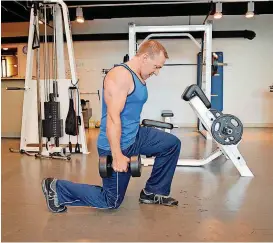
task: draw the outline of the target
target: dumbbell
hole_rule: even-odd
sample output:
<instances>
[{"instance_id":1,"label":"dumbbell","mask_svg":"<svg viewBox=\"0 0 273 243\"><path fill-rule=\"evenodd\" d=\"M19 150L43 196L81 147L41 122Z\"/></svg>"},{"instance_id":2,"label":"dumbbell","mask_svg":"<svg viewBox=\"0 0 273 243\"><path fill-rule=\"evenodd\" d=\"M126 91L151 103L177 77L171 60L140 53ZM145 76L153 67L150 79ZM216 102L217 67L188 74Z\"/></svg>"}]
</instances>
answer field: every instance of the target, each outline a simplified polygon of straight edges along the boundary
<instances>
[{"instance_id":1,"label":"dumbbell","mask_svg":"<svg viewBox=\"0 0 273 243\"><path fill-rule=\"evenodd\" d=\"M110 155L106 156L100 156L99 159L99 172L101 177L104 178L111 177L113 170L112 165L113 157ZM140 177L141 175L141 158L139 154L138 156L134 156L130 157L130 161L128 164L129 167L131 171L132 177Z\"/></svg>"}]
</instances>

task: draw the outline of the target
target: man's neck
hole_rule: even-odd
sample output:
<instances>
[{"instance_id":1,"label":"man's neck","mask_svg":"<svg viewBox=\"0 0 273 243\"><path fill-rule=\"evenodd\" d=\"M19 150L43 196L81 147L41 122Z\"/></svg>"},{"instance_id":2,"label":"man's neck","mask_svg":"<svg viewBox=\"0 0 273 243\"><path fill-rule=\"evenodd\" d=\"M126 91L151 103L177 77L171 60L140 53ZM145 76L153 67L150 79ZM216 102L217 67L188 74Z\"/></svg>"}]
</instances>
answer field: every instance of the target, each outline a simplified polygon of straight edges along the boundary
<instances>
[{"instance_id":1,"label":"man's neck","mask_svg":"<svg viewBox=\"0 0 273 243\"><path fill-rule=\"evenodd\" d=\"M139 77L140 75L140 68L139 61L137 57L133 57L130 61L127 62L127 64Z\"/></svg>"},{"instance_id":2,"label":"man's neck","mask_svg":"<svg viewBox=\"0 0 273 243\"><path fill-rule=\"evenodd\" d=\"M141 77L140 68L139 60L136 56L134 57L129 61L127 63L128 67L133 71L135 72L135 73L144 85L145 83L146 85L145 79L144 81Z\"/></svg>"}]
</instances>

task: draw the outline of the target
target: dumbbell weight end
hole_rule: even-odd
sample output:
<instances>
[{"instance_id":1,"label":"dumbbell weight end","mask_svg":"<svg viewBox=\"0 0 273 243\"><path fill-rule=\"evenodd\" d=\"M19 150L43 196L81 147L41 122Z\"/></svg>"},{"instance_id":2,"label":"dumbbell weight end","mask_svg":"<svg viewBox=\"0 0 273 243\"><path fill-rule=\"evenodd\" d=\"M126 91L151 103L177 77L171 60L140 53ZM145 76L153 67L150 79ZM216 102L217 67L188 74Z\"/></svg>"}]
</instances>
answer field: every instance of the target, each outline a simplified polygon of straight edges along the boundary
<instances>
[{"instance_id":1,"label":"dumbbell weight end","mask_svg":"<svg viewBox=\"0 0 273 243\"><path fill-rule=\"evenodd\" d=\"M130 166L132 177L140 177L141 175L142 168L141 163L141 157L139 156L133 156L132 158L131 156Z\"/></svg>"},{"instance_id":2,"label":"dumbbell weight end","mask_svg":"<svg viewBox=\"0 0 273 243\"><path fill-rule=\"evenodd\" d=\"M112 156L103 156L99 157L99 173L102 178L106 178L111 176L112 174L113 169L112 168Z\"/></svg>"}]
</instances>

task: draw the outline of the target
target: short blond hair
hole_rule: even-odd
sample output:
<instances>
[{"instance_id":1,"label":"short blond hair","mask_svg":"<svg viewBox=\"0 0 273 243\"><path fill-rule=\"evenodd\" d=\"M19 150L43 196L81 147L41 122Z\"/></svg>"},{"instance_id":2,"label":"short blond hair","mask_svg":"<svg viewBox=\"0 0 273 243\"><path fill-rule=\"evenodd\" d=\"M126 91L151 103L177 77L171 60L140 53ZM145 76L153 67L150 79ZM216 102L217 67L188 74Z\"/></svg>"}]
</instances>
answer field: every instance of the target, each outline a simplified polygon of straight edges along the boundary
<instances>
[{"instance_id":1,"label":"short blond hair","mask_svg":"<svg viewBox=\"0 0 273 243\"><path fill-rule=\"evenodd\" d=\"M142 43L141 44L136 54L136 56L139 56L145 53L147 53L150 55L148 56L154 57L155 54L160 54L160 52L163 52L164 55L167 60L169 57L167 52L164 46L159 42L155 40L148 40Z\"/></svg>"}]
</instances>

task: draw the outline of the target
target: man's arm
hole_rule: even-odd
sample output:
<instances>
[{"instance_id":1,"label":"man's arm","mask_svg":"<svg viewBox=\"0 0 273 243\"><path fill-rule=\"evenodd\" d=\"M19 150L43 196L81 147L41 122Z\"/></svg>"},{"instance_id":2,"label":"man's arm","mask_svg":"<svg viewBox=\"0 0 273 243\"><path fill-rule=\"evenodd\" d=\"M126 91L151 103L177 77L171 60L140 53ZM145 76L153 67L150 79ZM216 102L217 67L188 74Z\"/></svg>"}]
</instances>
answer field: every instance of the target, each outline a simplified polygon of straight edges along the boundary
<instances>
[{"instance_id":1,"label":"man's arm","mask_svg":"<svg viewBox=\"0 0 273 243\"><path fill-rule=\"evenodd\" d=\"M118 158L122 156L122 152L120 147L121 131L121 121L120 114L124 107L126 100L128 94L133 81L131 75L127 70L122 67L118 67L114 69L109 73L105 80L104 85L104 94L105 100L107 107L107 119L106 130L112 153L113 159Z\"/></svg>"}]
</instances>

